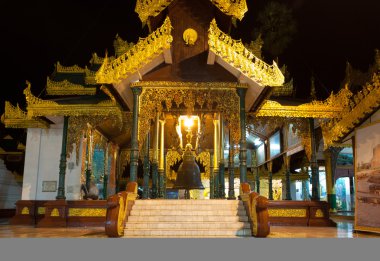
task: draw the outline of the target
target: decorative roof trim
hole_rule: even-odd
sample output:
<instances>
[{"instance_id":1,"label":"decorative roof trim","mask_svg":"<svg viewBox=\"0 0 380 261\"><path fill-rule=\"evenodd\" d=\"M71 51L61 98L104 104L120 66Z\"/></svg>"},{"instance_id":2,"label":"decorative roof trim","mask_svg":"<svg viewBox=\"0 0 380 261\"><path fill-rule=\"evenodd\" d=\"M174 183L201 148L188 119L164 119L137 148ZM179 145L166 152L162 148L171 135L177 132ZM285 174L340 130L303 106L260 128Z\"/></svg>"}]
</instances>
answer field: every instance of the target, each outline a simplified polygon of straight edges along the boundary
<instances>
[{"instance_id":1,"label":"decorative roof trim","mask_svg":"<svg viewBox=\"0 0 380 261\"><path fill-rule=\"evenodd\" d=\"M84 87L83 85L77 84L72 83L67 80L59 81L54 81L47 77L47 82L46 91L48 95L95 95L96 93L96 87Z\"/></svg>"},{"instance_id":2,"label":"decorative roof trim","mask_svg":"<svg viewBox=\"0 0 380 261\"><path fill-rule=\"evenodd\" d=\"M230 36L222 32L217 26L215 19L213 19L210 25L208 36L208 42L210 50L249 78L263 86L282 86L284 82L284 75L273 60L273 65L269 65L255 56L255 55L245 48L241 41L232 39Z\"/></svg>"},{"instance_id":3,"label":"decorative roof trim","mask_svg":"<svg viewBox=\"0 0 380 261\"><path fill-rule=\"evenodd\" d=\"M118 83L122 78L126 78L148 63L154 58L163 53L165 49L169 49L173 38L171 34L172 27L169 19L167 16L162 26L146 38L142 38L131 48L128 51L111 62L109 62L107 56L95 76L97 83Z\"/></svg>"},{"instance_id":4,"label":"decorative roof trim","mask_svg":"<svg viewBox=\"0 0 380 261\"><path fill-rule=\"evenodd\" d=\"M27 113L23 111L20 109L18 103L16 107L12 105L9 101L5 101L5 111L2 117L2 121L4 124L6 128L49 128L49 123L39 118L29 118L27 117Z\"/></svg>"},{"instance_id":5,"label":"decorative roof trim","mask_svg":"<svg viewBox=\"0 0 380 261\"><path fill-rule=\"evenodd\" d=\"M224 13L228 15L232 16L240 20L242 20L245 14L248 10L246 2L246 0L210 0L214 5Z\"/></svg>"},{"instance_id":6,"label":"decorative roof trim","mask_svg":"<svg viewBox=\"0 0 380 261\"><path fill-rule=\"evenodd\" d=\"M170 88L191 89L221 89L244 88L248 88L248 85L243 83L227 82L181 82L161 81L142 81L138 82L135 82L130 85L131 88L135 87L152 88Z\"/></svg>"},{"instance_id":7,"label":"decorative roof trim","mask_svg":"<svg viewBox=\"0 0 380 261\"><path fill-rule=\"evenodd\" d=\"M56 65L56 71L59 73L84 73L85 71L86 70L82 68L77 65L69 66L62 66L59 61L58 61Z\"/></svg>"},{"instance_id":8,"label":"decorative roof trim","mask_svg":"<svg viewBox=\"0 0 380 261\"><path fill-rule=\"evenodd\" d=\"M139 17L142 22L142 23L146 23L149 17L152 16L154 17L161 13L163 10L173 2L173 0L137 0L135 8L135 12L138 13Z\"/></svg>"}]
</instances>

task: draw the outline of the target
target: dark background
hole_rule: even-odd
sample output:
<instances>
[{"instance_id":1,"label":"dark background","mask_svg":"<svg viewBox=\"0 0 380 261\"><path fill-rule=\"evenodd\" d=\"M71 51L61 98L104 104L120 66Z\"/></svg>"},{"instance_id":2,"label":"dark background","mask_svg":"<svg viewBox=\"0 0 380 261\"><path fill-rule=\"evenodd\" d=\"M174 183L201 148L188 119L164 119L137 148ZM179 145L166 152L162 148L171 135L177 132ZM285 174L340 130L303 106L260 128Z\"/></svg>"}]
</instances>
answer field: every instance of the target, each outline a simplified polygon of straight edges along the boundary
<instances>
[{"instance_id":1,"label":"dark background","mask_svg":"<svg viewBox=\"0 0 380 261\"><path fill-rule=\"evenodd\" d=\"M106 49L113 52L113 41L117 32L125 40L136 42L139 36L144 36L140 20L134 10L136 0L116 0L112 1L86 0L59 0L55 1L2 1L0 10L2 73L2 89L0 107L0 113L4 112L4 100L9 100L15 105L18 101L21 107L25 107L25 99L23 93L25 86L25 80L31 81L33 93L38 96L42 93L46 83L46 77L51 74L57 61L66 66L77 64L81 66L87 65L94 51L103 57ZM298 99L309 95L311 73L315 78L318 98L325 99L330 92L339 90L344 75L346 60L356 68L365 71L373 61L375 47L380 49L380 0L280 0L292 8L298 25L298 31L291 45L279 58L280 64L285 63L294 79ZM249 10L239 27L243 41L250 42L250 32L255 25L257 15L269 0L247 0Z\"/></svg>"}]
</instances>

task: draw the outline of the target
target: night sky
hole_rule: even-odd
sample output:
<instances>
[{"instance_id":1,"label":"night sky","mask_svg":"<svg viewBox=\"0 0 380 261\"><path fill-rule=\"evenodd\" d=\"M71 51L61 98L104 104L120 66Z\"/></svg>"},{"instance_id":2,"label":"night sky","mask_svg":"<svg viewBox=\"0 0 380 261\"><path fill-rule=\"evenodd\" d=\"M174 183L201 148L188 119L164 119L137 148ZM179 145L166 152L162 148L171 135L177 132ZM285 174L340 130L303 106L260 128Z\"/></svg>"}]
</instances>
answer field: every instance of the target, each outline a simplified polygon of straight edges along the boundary
<instances>
[{"instance_id":1,"label":"night sky","mask_svg":"<svg viewBox=\"0 0 380 261\"><path fill-rule=\"evenodd\" d=\"M22 93L25 87L25 80L31 81L33 93L38 96L46 85L46 77L51 74L57 61L66 66L77 64L81 66L87 65L94 51L103 57L106 49L113 52L112 43L117 32L125 40L136 42L139 36L144 36L140 21L134 12L135 0L117 0L113 1L81 0L57 1L4 1L0 10L2 66L2 90L0 108L0 114L4 109L4 100L8 100L15 104L19 102L21 106L25 106L25 99ZM298 32L291 45L279 58L280 64L286 63L291 74L294 78L298 97L309 93L311 73L315 75L318 97L325 98L332 90L337 91L344 76L345 64L348 60L354 67L365 71L373 61L374 49L380 47L380 0L281 0L292 8L298 25ZM243 40L248 42L251 29L255 26L257 14L269 0L247 0L249 11L239 26L240 31L245 32Z\"/></svg>"}]
</instances>

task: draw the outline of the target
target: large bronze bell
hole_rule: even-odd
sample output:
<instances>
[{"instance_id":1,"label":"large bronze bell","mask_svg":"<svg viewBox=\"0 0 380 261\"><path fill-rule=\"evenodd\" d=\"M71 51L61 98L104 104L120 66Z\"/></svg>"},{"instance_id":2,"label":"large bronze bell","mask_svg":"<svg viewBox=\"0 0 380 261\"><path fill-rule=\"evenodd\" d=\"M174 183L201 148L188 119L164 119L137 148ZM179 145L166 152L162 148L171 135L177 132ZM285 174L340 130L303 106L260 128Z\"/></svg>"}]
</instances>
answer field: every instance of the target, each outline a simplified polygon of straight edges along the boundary
<instances>
[{"instance_id":1,"label":"large bronze bell","mask_svg":"<svg viewBox=\"0 0 380 261\"><path fill-rule=\"evenodd\" d=\"M187 194L188 194L188 190L195 189L204 189L204 187L201 181L200 170L196 162L195 163L195 158L191 151L192 150L187 149L186 150L183 155L183 161L179 167L177 174L177 177L174 185L173 188L178 189L185 189Z\"/></svg>"}]
</instances>

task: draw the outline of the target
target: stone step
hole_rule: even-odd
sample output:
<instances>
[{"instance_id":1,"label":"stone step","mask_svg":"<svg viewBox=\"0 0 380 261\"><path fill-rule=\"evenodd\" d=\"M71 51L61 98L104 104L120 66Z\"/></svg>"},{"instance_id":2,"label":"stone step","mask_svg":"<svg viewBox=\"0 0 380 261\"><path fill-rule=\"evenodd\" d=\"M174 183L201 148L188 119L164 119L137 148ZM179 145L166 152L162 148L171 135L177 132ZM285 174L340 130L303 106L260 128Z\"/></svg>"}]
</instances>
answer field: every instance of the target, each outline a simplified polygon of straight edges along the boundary
<instances>
[{"instance_id":1,"label":"stone step","mask_svg":"<svg viewBox=\"0 0 380 261\"><path fill-rule=\"evenodd\" d=\"M142 229L136 230L124 229L124 237L134 236L135 237L144 237L161 236L165 237L189 236L195 237L214 236L224 237L237 236L242 236L251 237L251 229L238 229L240 230L232 229L220 229L216 230L194 229L185 230L181 229L160 230Z\"/></svg>"},{"instance_id":2,"label":"stone step","mask_svg":"<svg viewBox=\"0 0 380 261\"><path fill-rule=\"evenodd\" d=\"M203 199L198 200L194 200L188 199L190 200L178 199L165 200L161 199L153 199L151 200L136 200L134 204L135 205L242 205L244 204L240 201L236 200L226 200L220 199L208 200L210 199L202 200Z\"/></svg>"},{"instance_id":3,"label":"stone step","mask_svg":"<svg viewBox=\"0 0 380 261\"><path fill-rule=\"evenodd\" d=\"M185 229L208 229L212 230L219 229L241 229L245 228L249 229L251 225L247 222L127 222L126 227L128 229Z\"/></svg>"},{"instance_id":4,"label":"stone step","mask_svg":"<svg viewBox=\"0 0 380 261\"><path fill-rule=\"evenodd\" d=\"M233 210L140 210L132 208L131 212L130 213L131 216L181 216L234 216L238 215L238 216L246 214L245 210L239 210L241 211Z\"/></svg>"},{"instance_id":5,"label":"stone step","mask_svg":"<svg viewBox=\"0 0 380 261\"><path fill-rule=\"evenodd\" d=\"M183 215L170 215L168 216L162 215L160 216L128 216L128 222L201 222L199 221L208 222L248 222L248 218L245 214L245 216L205 216Z\"/></svg>"},{"instance_id":6,"label":"stone step","mask_svg":"<svg viewBox=\"0 0 380 261\"><path fill-rule=\"evenodd\" d=\"M155 205L149 204L143 205L139 204L141 205L134 205L133 209L136 210L211 210L209 211L216 210L226 210L241 211L245 210L244 206L240 205L208 205L204 204L200 205L193 205L195 204L189 205Z\"/></svg>"}]
</instances>

